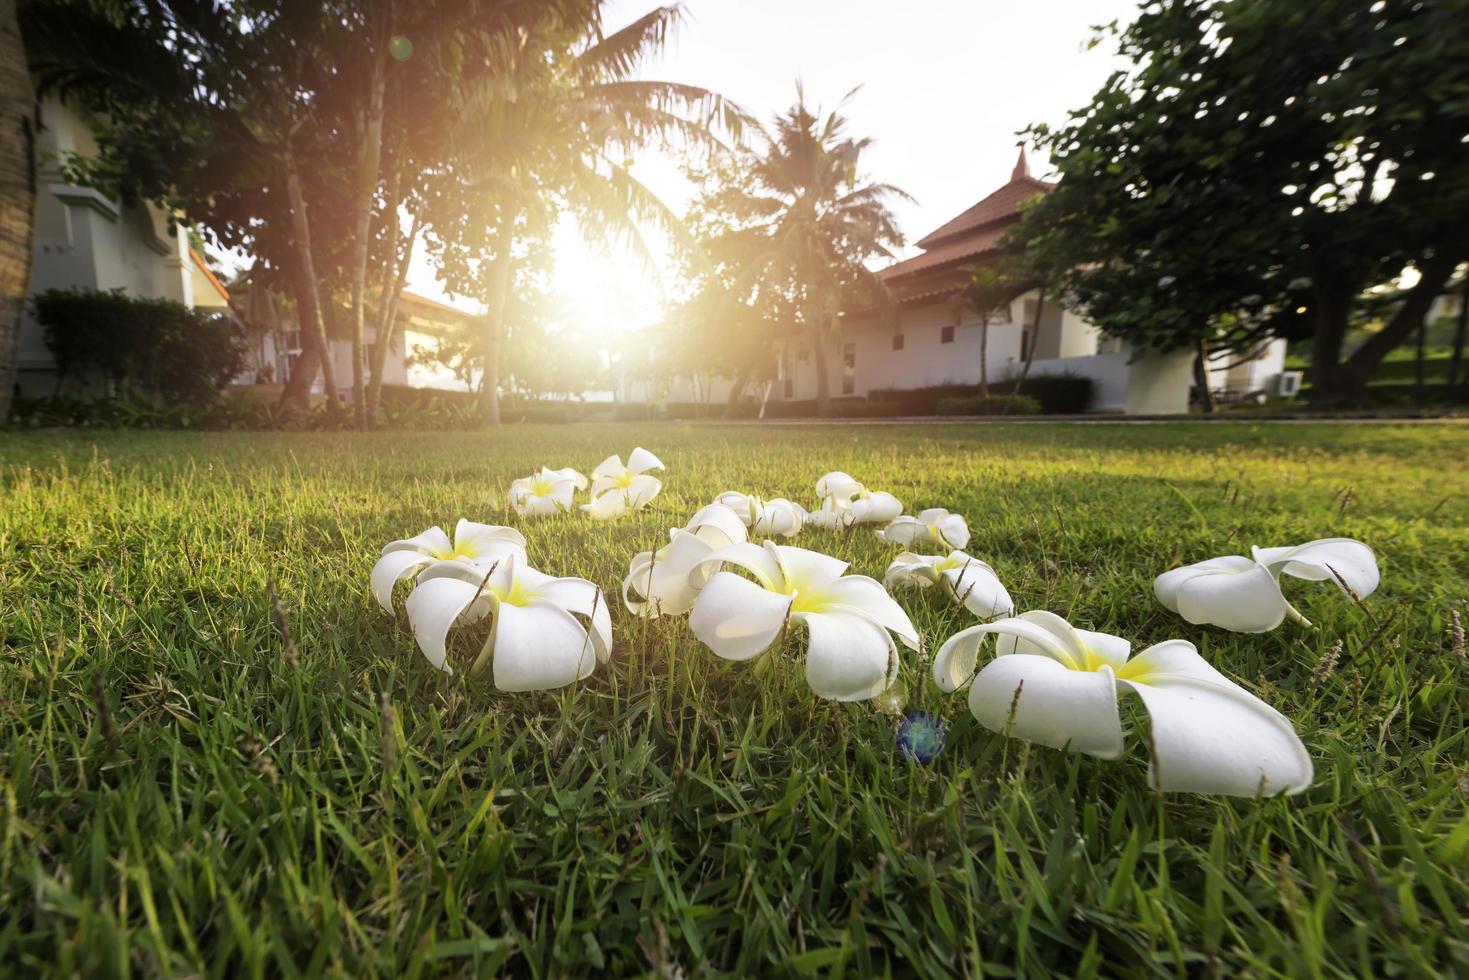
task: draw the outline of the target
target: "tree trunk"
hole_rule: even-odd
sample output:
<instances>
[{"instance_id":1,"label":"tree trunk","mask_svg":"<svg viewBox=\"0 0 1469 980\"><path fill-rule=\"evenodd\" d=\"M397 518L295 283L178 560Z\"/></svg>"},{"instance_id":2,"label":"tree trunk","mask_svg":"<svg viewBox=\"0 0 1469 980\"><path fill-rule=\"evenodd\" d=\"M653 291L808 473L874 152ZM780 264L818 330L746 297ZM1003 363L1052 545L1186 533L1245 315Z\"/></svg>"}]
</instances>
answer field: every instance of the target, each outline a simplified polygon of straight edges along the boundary
<instances>
[{"instance_id":1,"label":"tree trunk","mask_svg":"<svg viewBox=\"0 0 1469 980\"><path fill-rule=\"evenodd\" d=\"M1312 390L1309 402L1314 408L1328 405L1336 386L1336 377L1339 367L1352 304L1358 288L1357 281L1338 272L1323 271L1318 263L1313 292L1316 327L1313 339L1311 361L1311 376Z\"/></svg>"},{"instance_id":2,"label":"tree trunk","mask_svg":"<svg viewBox=\"0 0 1469 980\"><path fill-rule=\"evenodd\" d=\"M365 372L365 293L372 210L380 174L386 74L386 50L389 33L386 28L392 17L392 5L390 1L383 12L370 65L367 108L358 113L359 144L358 151L357 185L355 191L351 286L351 331L354 422L358 430L367 430L369 421ZM396 245L394 235L390 240L390 248Z\"/></svg>"},{"instance_id":3,"label":"tree trunk","mask_svg":"<svg viewBox=\"0 0 1469 980\"><path fill-rule=\"evenodd\" d=\"M1029 372L1033 358L1034 351L1038 342L1045 300L1045 287L1040 287L1038 294L1037 307L1032 332L1028 349L1021 352L1023 356L1023 365L1021 374L1007 397L1002 409L1001 415L1007 415L1015 398L1020 392Z\"/></svg>"},{"instance_id":4,"label":"tree trunk","mask_svg":"<svg viewBox=\"0 0 1469 980\"><path fill-rule=\"evenodd\" d=\"M831 413L829 370L826 353L825 335L821 316L813 310L808 310L807 319L807 326L815 367L817 385L816 408L817 416L823 418L829 417Z\"/></svg>"},{"instance_id":5,"label":"tree trunk","mask_svg":"<svg viewBox=\"0 0 1469 980\"><path fill-rule=\"evenodd\" d=\"M1198 343L1198 348L1193 367L1195 382L1199 390L1199 396L1202 414L1213 414L1215 410L1212 394L1209 385L1208 362L1208 344L1206 338L1200 337Z\"/></svg>"},{"instance_id":6,"label":"tree trunk","mask_svg":"<svg viewBox=\"0 0 1469 980\"><path fill-rule=\"evenodd\" d=\"M389 352L398 334L396 315L404 288L416 238L421 225L419 216L415 216L401 254L395 243L393 251L394 265L388 270L380 303L378 322L375 330L376 346L368 393L367 417L370 425L375 425ZM391 221L397 222L396 204L391 213Z\"/></svg>"},{"instance_id":7,"label":"tree trunk","mask_svg":"<svg viewBox=\"0 0 1469 980\"><path fill-rule=\"evenodd\" d=\"M981 398L987 401L989 397L988 385L987 352L989 324L990 317L988 313L980 313L980 367L981 371L980 386ZM985 410L988 412L988 405Z\"/></svg>"},{"instance_id":8,"label":"tree trunk","mask_svg":"<svg viewBox=\"0 0 1469 980\"><path fill-rule=\"evenodd\" d=\"M1431 305L1469 247L1469 241L1445 243L1433 256L1419 266L1420 278L1398 311L1383 329L1371 337L1344 363L1340 364L1333 373L1328 391L1320 392L1321 402L1327 404L1359 403L1365 400L1367 383L1387 353L1402 344L1414 330L1420 326ZM1318 382L1313 379L1313 405L1318 403Z\"/></svg>"},{"instance_id":9,"label":"tree trunk","mask_svg":"<svg viewBox=\"0 0 1469 980\"><path fill-rule=\"evenodd\" d=\"M732 383L725 410L725 419L735 419L741 396L748 385L753 370L748 364L739 369Z\"/></svg>"},{"instance_id":10,"label":"tree trunk","mask_svg":"<svg viewBox=\"0 0 1469 980\"><path fill-rule=\"evenodd\" d=\"M338 405L338 390L334 375L329 346L316 286L318 282L314 265L309 221L297 163L289 136L282 145L286 181L298 262L298 274L304 281L298 295L305 300L305 308L297 308L303 332L310 331L317 347L323 374L323 382L329 413L336 413Z\"/></svg>"},{"instance_id":11,"label":"tree trunk","mask_svg":"<svg viewBox=\"0 0 1469 980\"><path fill-rule=\"evenodd\" d=\"M508 216L502 219L496 237L496 252L488 273L487 308L485 318L484 351L484 370L481 395L485 422L496 427L501 424L498 390L500 349L503 337L504 319L513 270L512 246L514 217Z\"/></svg>"},{"instance_id":12,"label":"tree trunk","mask_svg":"<svg viewBox=\"0 0 1469 980\"><path fill-rule=\"evenodd\" d=\"M1454 344L1445 391L1445 405L1453 404L1459 371L1462 363L1467 331L1469 333L1469 274L1467 272L1461 293L1460 306L1458 313Z\"/></svg>"},{"instance_id":13,"label":"tree trunk","mask_svg":"<svg viewBox=\"0 0 1469 980\"><path fill-rule=\"evenodd\" d=\"M32 119L36 102L17 21L15 0L0 0L0 427L6 423L16 376L20 323L29 284L33 247L35 196L35 161Z\"/></svg>"},{"instance_id":14,"label":"tree trunk","mask_svg":"<svg viewBox=\"0 0 1469 980\"><path fill-rule=\"evenodd\" d=\"M302 412L310 411L310 388L321 365L321 352L317 346L315 333L305 328L303 311L311 304L307 294L313 292L312 286L298 270L292 280L297 312L297 330L300 336L301 353L289 378L285 382L277 405L283 405L289 402Z\"/></svg>"}]
</instances>

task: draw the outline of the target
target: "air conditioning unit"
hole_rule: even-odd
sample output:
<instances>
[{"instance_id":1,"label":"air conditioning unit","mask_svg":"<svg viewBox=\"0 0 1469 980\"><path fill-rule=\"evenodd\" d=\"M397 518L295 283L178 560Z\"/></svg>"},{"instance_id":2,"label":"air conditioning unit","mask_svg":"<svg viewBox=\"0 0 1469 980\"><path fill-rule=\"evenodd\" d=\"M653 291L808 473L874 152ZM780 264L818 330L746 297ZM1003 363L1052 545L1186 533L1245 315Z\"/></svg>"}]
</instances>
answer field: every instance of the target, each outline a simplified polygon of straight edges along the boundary
<instances>
[{"instance_id":1,"label":"air conditioning unit","mask_svg":"<svg viewBox=\"0 0 1469 980\"><path fill-rule=\"evenodd\" d=\"M1303 375L1302 371L1283 371L1273 377L1267 386L1270 396L1280 398L1293 398L1299 394Z\"/></svg>"}]
</instances>

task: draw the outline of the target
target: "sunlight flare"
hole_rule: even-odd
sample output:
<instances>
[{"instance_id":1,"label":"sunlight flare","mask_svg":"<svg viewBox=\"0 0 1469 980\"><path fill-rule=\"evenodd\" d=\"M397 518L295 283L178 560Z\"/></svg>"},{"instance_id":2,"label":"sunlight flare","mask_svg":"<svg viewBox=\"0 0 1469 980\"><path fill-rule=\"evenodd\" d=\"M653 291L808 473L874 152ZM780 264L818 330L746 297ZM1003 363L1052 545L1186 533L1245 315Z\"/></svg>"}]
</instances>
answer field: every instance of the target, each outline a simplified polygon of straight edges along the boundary
<instances>
[{"instance_id":1,"label":"sunlight flare","mask_svg":"<svg viewBox=\"0 0 1469 980\"><path fill-rule=\"evenodd\" d=\"M940 689L949 693L969 682L968 704L975 718L989 730L1054 747L1114 760L1123 752L1123 734L1118 707L1119 694L1136 693L1149 714L1153 756L1149 771L1149 783L1158 790L1250 796L1299 793L1310 785L1313 774L1311 758L1287 718L1210 666L1187 640L1167 640L1130 657L1131 642L1113 635L1078 629L1050 612L1036 611L959 631L940 648L933 662L932 677ZM997 636L995 658L974 674L980 646L991 633Z\"/></svg>"}]
</instances>

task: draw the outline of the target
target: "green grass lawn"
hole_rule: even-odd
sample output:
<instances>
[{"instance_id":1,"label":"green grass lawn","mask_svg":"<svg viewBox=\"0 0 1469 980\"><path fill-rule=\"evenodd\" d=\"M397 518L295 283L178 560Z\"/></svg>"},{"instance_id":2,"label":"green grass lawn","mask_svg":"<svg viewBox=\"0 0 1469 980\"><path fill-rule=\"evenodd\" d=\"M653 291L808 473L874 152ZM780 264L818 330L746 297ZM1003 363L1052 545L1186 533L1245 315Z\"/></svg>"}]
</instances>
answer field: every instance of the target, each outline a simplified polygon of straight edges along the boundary
<instances>
[{"instance_id":1,"label":"green grass lawn","mask_svg":"<svg viewBox=\"0 0 1469 980\"><path fill-rule=\"evenodd\" d=\"M1425 975L1469 972L1469 666L1451 638L1451 609L1469 622L1469 426L1178 424L1154 425L707 427L644 424L509 428L496 434L299 435L42 432L0 436L0 975L417 976L616 974L709 975ZM1128 752L1114 763L1011 741L974 723L960 694L942 696L906 652L907 701L950 722L948 748L926 769L895 752L893 719L869 704L818 702L806 687L792 639L771 671L715 659L680 621L638 622L615 598L629 560L725 488L788 496L811 506L815 478L834 468L897 494L911 510L940 504L968 516L972 554L993 563L1017 602L1146 644L1177 636L1293 720L1316 762L1316 784L1295 798L1260 800L1153 794L1146 784L1146 714L1127 701ZM366 578L382 544L461 517L522 527L537 568L595 579L614 599L613 663L564 691L516 696L430 670L406 629L369 600ZM1291 582L1287 593L1317 626L1248 637L1185 624L1152 599L1151 577L1182 562L1336 535L1362 538L1379 552L1383 586L1359 608L1328 583ZM519 521L502 506L508 482L542 464L583 469L641 443L668 463L664 491L651 508L609 526L571 516ZM836 554L878 577L896 549L873 538L808 530L790 543ZM933 590L899 595L931 648L973 620ZM266 595L273 573L300 661L291 666Z\"/></svg>"}]
</instances>

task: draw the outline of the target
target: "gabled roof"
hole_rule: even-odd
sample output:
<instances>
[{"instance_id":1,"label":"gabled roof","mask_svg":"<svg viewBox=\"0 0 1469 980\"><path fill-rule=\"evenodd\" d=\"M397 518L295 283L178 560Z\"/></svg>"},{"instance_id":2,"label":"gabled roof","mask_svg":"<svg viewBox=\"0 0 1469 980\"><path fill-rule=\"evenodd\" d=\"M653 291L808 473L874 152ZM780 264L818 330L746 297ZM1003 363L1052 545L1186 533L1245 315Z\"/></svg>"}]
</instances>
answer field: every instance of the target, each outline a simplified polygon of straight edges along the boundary
<instances>
[{"instance_id":1,"label":"gabled roof","mask_svg":"<svg viewBox=\"0 0 1469 980\"><path fill-rule=\"evenodd\" d=\"M1056 184L1032 178L1023 147L1009 182L927 235L916 243L919 248L928 249L961 235L1001 222L1007 222L1019 217L1021 204L1040 194L1048 193Z\"/></svg>"},{"instance_id":2,"label":"gabled roof","mask_svg":"<svg viewBox=\"0 0 1469 980\"><path fill-rule=\"evenodd\" d=\"M1007 228L1003 226L994 226L939 245L885 268L878 274L885 280L911 275L937 268L950 263L979 256L996 249Z\"/></svg>"}]
</instances>

